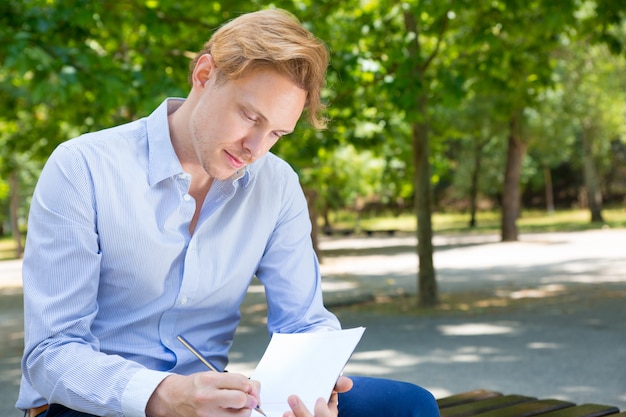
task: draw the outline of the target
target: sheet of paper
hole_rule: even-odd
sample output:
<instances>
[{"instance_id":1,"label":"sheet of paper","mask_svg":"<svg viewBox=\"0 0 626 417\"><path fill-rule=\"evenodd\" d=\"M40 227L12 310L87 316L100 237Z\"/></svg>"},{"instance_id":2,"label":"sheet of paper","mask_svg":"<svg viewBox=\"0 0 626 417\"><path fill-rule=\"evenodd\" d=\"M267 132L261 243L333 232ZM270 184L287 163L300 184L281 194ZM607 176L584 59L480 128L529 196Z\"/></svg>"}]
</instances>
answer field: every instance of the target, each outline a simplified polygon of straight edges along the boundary
<instances>
[{"instance_id":1,"label":"sheet of paper","mask_svg":"<svg viewBox=\"0 0 626 417\"><path fill-rule=\"evenodd\" d=\"M336 382L365 331L364 327L336 331L288 334L274 334L264 354L251 378L261 382L261 407L268 417L282 417L283 413L290 409L287 402L288 395L297 394L312 413L315 402L320 397L329 399ZM254 411L253 416L261 415Z\"/></svg>"}]
</instances>

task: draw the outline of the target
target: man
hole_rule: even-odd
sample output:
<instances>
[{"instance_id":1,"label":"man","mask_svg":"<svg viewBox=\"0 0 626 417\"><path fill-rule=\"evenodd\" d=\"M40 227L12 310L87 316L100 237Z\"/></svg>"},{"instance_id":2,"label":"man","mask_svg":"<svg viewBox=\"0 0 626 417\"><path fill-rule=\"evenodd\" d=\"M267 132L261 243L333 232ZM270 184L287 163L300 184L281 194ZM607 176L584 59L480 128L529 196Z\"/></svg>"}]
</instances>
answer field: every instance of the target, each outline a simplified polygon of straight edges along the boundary
<instances>
[{"instance_id":1,"label":"man","mask_svg":"<svg viewBox=\"0 0 626 417\"><path fill-rule=\"evenodd\" d=\"M206 372L202 364L175 339L182 334L222 371L240 318L239 309L253 275L259 278L266 290L269 332L331 331L341 328L336 318L322 306L319 266L310 242L310 225L306 203L295 173L286 163L268 152L280 137L292 132L305 108L311 125L323 128L320 97L328 59L326 47L285 11L267 10L240 16L218 30L192 63L190 75L191 90L186 100L168 98L148 118L83 136L60 145L47 162L33 196L23 271L25 302L25 350L22 363L23 377L17 405L31 416L124 416L128 417L247 416L259 403L259 384L238 373ZM340 378L330 404L316 404L316 416L436 416L437 406L429 392L410 384L371 378ZM290 397L291 416L310 416L297 397Z\"/></svg>"}]
</instances>

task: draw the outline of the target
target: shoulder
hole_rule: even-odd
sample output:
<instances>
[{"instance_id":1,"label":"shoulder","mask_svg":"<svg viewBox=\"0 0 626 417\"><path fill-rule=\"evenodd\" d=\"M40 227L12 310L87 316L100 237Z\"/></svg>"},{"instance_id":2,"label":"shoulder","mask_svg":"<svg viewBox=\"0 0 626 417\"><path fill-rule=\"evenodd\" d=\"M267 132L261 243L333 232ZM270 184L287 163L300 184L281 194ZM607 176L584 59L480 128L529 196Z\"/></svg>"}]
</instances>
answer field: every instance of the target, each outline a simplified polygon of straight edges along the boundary
<instances>
[{"instance_id":1,"label":"shoulder","mask_svg":"<svg viewBox=\"0 0 626 417\"><path fill-rule=\"evenodd\" d=\"M291 165L283 159L272 153L267 153L264 157L250 165L251 174L255 177L276 179L287 178L297 179L297 174Z\"/></svg>"},{"instance_id":2,"label":"shoulder","mask_svg":"<svg viewBox=\"0 0 626 417\"><path fill-rule=\"evenodd\" d=\"M300 180L298 175L292 166L283 159L272 153L268 153L263 157L249 166L251 183L256 190L264 190L275 196L282 195L285 199L286 196L301 192Z\"/></svg>"},{"instance_id":3,"label":"shoulder","mask_svg":"<svg viewBox=\"0 0 626 417\"><path fill-rule=\"evenodd\" d=\"M116 161L121 162L129 158L136 159L138 155L146 155L148 148L145 119L140 119L132 122L93 132L89 132L59 144L50 157L52 159L66 159L81 160L88 165L96 164L100 165L109 160L112 164Z\"/></svg>"},{"instance_id":4,"label":"shoulder","mask_svg":"<svg viewBox=\"0 0 626 417\"><path fill-rule=\"evenodd\" d=\"M119 167L123 167L127 170L143 169L146 164L148 148L145 132L145 123L141 120L94 132L87 133L59 144L46 161L46 167L45 172L49 174L55 170L60 174L77 181L81 177L91 177L91 171L98 171L100 176L105 176L113 172L117 172Z\"/></svg>"},{"instance_id":5,"label":"shoulder","mask_svg":"<svg viewBox=\"0 0 626 417\"><path fill-rule=\"evenodd\" d=\"M84 149L96 148L102 146L112 147L115 146L121 146L136 143L146 139L146 124L145 119L138 119L138 120L112 127L93 132L88 132L62 143L60 146L69 148Z\"/></svg>"}]
</instances>

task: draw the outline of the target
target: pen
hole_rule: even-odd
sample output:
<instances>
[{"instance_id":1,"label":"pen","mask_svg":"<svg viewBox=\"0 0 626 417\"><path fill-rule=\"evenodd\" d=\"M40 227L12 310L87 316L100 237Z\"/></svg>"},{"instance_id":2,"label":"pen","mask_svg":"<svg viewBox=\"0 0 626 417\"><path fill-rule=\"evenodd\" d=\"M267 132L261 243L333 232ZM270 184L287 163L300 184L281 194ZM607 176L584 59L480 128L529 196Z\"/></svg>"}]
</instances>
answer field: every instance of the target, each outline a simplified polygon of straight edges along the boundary
<instances>
[{"instance_id":1,"label":"pen","mask_svg":"<svg viewBox=\"0 0 626 417\"><path fill-rule=\"evenodd\" d=\"M178 335L177 338L188 350L192 353L206 366L211 370L215 372L219 372L207 359L202 356L198 350L185 339L182 335ZM254 409L264 416L267 417L264 411L258 406Z\"/></svg>"}]
</instances>

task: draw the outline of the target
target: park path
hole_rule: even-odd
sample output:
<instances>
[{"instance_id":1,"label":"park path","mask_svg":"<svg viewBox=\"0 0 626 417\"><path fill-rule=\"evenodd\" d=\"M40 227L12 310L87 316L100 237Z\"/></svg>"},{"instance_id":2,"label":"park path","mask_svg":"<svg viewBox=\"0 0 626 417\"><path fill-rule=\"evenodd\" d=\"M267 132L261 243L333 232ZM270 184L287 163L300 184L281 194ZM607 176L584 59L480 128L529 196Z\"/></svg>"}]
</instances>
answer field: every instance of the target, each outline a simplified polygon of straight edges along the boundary
<instances>
[{"instance_id":1,"label":"park path","mask_svg":"<svg viewBox=\"0 0 626 417\"><path fill-rule=\"evenodd\" d=\"M626 229L581 232L522 234L518 242L500 243L496 235L435 237L435 264L440 293L486 292L510 299L541 300L516 307L464 314L438 314L425 316L380 314L361 310L357 312L341 306L372 297L416 292L417 259L414 236L398 236L323 238L321 244L324 255L322 269L326 305L337 314L345 327L365 325L368 329L346 369L346 374L363 374L398 379L416 383L429 389L438 397L479 388L546 398L551 397L580 403L587 402L610 404L626 409L626 251ZM20 376L19 363L23 339L22 327L20 261L0 261L0 416L21 416L13 407ZM243 307L243 320L232 349L230 370L250 374L269 340L263 324L263 294L260 286L253 285Z\"/></svg>"}]
</instances>

